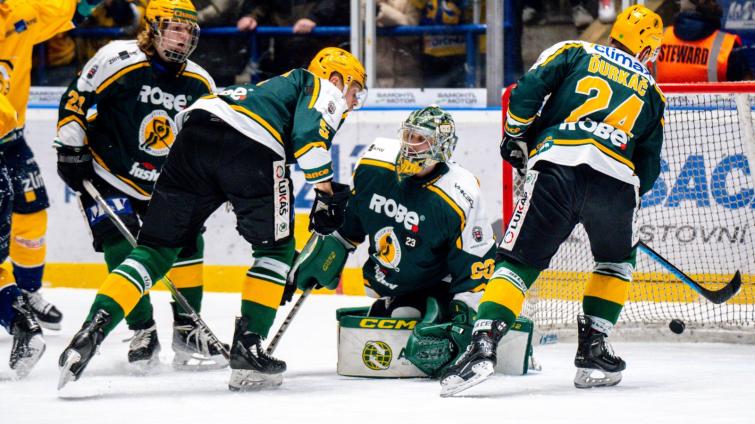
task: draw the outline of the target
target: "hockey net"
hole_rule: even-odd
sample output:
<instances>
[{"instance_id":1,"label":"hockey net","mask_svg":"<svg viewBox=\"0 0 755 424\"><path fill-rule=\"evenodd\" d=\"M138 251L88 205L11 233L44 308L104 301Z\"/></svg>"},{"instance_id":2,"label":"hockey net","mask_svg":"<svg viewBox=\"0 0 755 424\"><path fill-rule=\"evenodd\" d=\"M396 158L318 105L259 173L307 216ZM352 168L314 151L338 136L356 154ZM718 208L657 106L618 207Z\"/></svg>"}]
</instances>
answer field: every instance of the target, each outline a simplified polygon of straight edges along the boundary
<instances>
[{"instance_id":1,"label":"hockey net","mask_svg":"<svg viewBox=\"0 0 755 424\"><path fill-rule=\"evenodd\" d=\"M724 304L716 305L706 300L648 256L639 251L629 297L616 330L624 334L654 334L672 335L667 326L672 319L681 319L686 325L685 338L693 337L704 340L755 342L755 168L755 142L753 138L753 101L755 97L755 83L720 83L716 84L678 84L661 86L667 98L661 173L652 190L643 196L638 228L640 239L708 289L719 290L738 269L742 274L742 286L738 294ZM523 314L533 319L539 332L546 334L576 328L576 316L581 310L582 294L594 264L584 228L579 224L551 261L551 267L542 273L528 293ZM523 181L508 164L503 165L503 231L512 214L515 202L523 187ZM509 90L503 96L504 123Z\"/></svg>"}]
</instances>

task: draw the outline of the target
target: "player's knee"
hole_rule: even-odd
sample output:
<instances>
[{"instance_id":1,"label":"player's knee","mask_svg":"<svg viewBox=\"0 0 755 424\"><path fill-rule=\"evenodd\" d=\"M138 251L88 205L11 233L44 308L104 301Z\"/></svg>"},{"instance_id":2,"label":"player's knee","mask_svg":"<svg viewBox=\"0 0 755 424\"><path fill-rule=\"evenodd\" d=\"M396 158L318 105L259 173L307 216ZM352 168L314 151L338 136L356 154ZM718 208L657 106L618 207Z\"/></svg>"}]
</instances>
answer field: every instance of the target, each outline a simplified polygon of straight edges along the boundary
<instances>
[{"instance_id":1,"label":"player's knee","mask_svg":"<svg viewBox=\"0 0 755 424\"><path fill-rule=\"evenodd\" d=\"M135 262L145 267L153 284L165 275L174 263L179 249L171 248L162 248L143 246L138 246L129 255L122 265Z\"/></svg>"},{"instance_id":2,"label":"player's knee","mask_svg":"<svg viewBox=\"0 0 755 424\"><path fill-rule=\"evenodd\" d=\"M293 261L295 250L295 243L292 237L280 243L267 246L253 245L253 256L255 259L255 267L258 262L268 260L272 260L286 264L289 268Z\"/></svg>"}]
</instances>

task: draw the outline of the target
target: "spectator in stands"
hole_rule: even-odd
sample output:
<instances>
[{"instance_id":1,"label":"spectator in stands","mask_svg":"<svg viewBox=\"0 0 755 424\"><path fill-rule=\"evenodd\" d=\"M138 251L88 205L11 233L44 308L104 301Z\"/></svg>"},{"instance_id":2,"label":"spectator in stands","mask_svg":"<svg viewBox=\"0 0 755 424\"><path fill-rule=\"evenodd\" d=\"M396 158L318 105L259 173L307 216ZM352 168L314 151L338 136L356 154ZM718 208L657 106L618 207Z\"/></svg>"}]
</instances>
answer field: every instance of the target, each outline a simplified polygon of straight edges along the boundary
<instances>
[{"instance_id":1,"label":"spectator in stands","mask_svg":"<svg viewBox=\"0 0 755 424\"><path fill-rule=\"evenodd\" d=\"M292 27L292 33L305 35L311 33L316 26L344 26L349 25L349 1L342 0L245 0L242 7L241 16L237 23L237 28L242 31L252 31L259 25ZM315 37L311 36L299 37L286 36L272 39L267 52L261 59L259 66L262 78L266 78L283 73L298 67L307 67L309 59L315 55L321 48L330 45L339 45L349 37Z\"/></svg>"},{"instance_id":2,"label":"spectator in stands","mask_svg":"<svg viewBox=\"0 0 755 424\"><path fill-rule=\"evenodd\" d=\"M142 19L148 0L104 0L99 7L95 9L90 17L78 26L83 27L122 27L127 36L134 36L139 30L143 26ZM76 40L76 52L78 68L82 67L100 48L112 41L108 38L86 38L78 37ZM67 80L70 80L73 75L69 75Z\"/></svg>"},{"instance_id":3,"label":"spectator in stands","mask_svg":"<svg viewBox=\"0 0 755 424\"><path fill-rule=\"evenodd\" d=\"M466 39L464 34L437 34L423 36L423 48L421 56L421 62L424 87L448 88L463 87L465 82ZM462 23L466 2L462 0L412 0L413 5L420 11L420 25L458 25Z\"/></svg>"},{"instance_id":4,"label":"spectator in stands","mask_svg":"<svg viewBox=\"0 0 755 424\"><path fill-rule=\"evenodd\" d=\"M655 64L656 80L661 83L678 82L708 82L752 80L752 74L744 53L739 36L721 31L722 8L715 0L680 0L680 12L676 17L672 26L667 27L664 33L663 43L659 57Z\"/></svg>"},{"instance_id":5,"label":"spectator in stands","mask_svg":"<svg viewBox=\"0 0 755 424\"><path fill-rule=\"evenodd\" d=\"M236 75L241 72L246 64L248 55L247 50L247 38L242 36L224 37L202 35L199 40L197 48L191 58L211 74L217 85L221 87L236 84ZM241 15L243 0L191 0L197 10L198 24L203 30L212 27L234 26Z\"/></svg>"},{"instance_id":6,"label":"spectator in stands","mask_svg":"<svg viewBox=\"0 0 755 424\"><path fill-rule=\"evenodd\" d=\"M422 81L418 58L420 53L418 37L379 37L376 46L376 75L375 86L380 87L421 87ZM376 20L377 27L412 26L419 24L419 10L412 6L410 0L376 0L378 8Z\"/></svg>"}]
</instances>

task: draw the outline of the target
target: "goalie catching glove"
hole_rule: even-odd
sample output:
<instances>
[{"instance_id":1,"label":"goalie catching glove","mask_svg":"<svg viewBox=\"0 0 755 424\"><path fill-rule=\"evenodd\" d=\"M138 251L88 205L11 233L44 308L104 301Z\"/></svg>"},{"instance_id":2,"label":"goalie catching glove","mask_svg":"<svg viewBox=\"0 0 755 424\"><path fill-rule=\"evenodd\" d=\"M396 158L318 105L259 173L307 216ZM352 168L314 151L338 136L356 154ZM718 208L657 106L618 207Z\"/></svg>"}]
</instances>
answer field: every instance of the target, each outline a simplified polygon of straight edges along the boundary
<instances>
[{"instance_id":1,"label":"goalie catching glove","mask_svg":"<svg viewBox=\"0 0 755 424\"><path fill-rule=\"evenodd\" d=\"M450 304L451 316L451 322L439 322L441 317L440 306L435 298L429 297L427 301L426 313L421 322L417 324L407 342L406 349L406 358L424 373L433 378L440 376L446 368L462 354L471 339L472 327L475 312L463 302L454 299Z\"/></svg>"},{"instance_id":2,"label":"goalie catching glove","mask_svg":"<svg viewBox=\"0 0 755 424\"><path fill-rule=\"evenodd\" d=\"M309 230L321 235L326 235L330 234L339 228L343 224L345 216L345 211L348 201L350 193L350 186L334 182L331 182L333 195L330 195L315 188L316 196L310 214L310 219Z\"/></svg>"},{"instance_id":3,"label":"goalie catching glove","mask_svg":"<svg viewBox=\"0 0 755 424\"><path fill-rule=\"evenodd\" d=\"M323 236L313 234L314 242L300 253L293 270L295 285L302 290L313 288L324 287L328 289L334 289L338 286L339 280L349 253L354 250L355 246L335 232L329 235Z\"/></svg>"}]
</instances>

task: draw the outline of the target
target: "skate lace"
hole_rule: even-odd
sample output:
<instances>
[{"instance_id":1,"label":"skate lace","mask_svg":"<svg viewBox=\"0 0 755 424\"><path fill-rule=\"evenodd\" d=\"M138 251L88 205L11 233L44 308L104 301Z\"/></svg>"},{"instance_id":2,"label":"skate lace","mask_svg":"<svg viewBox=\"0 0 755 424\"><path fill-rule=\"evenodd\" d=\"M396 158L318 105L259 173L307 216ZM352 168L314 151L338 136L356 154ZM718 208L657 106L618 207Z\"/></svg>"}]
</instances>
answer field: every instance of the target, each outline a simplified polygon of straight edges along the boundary
<instances>
[{"instance_id":1,"label":"skate lace","mask_svg":"<svg viewBox=\"0 0 755 424\"><path fill-rule=\"evenodd\" d=\"M48 302L42 297L40 293L36 292L26 292L27 298L30 305L34 310L39 311L43 313L47 313L52 306L52 304Z\"/></svg>"},{"instance_id":2,"label":"skate lace","mask_svg":"<svg viewBox=\"0 0 755 424\"><path fill-rule=\"evenodd\" d=\"M604 356L612 360L616 360L619 358L615 354L612 347L605 339L605 337L600 337L591 343L595 346L597 345L600 349L603 355Z\"/></svg>"},{"instance_id":3,"label":"skate lace","mask_svg":"<svg viewBox=\"0 0 755 424\"><path fill-rule=\"evenodd\" d=\"M146 348L150 345L152 338L154 327L148 328L150 329L135 330L134 335L129 339L123 341L130 341L129 350L136 350Z\"/></svg>"},{"instance_id":4,"label":"skate lace","mask_svg":"<svg viewBox=\"0 0 755 424\"><path fill-rule=\"evenodd\" d=\"M188 331L185 341L187 346L193 346L196 351L208 356L212 356L210 349L209 337L200 330L201 329L190 324L188 325L175 326L176 330L184 331Z\"/></svg>"},{"instance_id":5,"label":"skate lace","mask_svg":"<svg viewBox=\"0 0 755 424\"><path fill-rule=\"evenodd\" d=\"M271 355L268 355L265 349L263 349L260 342L256 342L248 348L251 354L259 358L264 359L268 361L279 361Z\"/></svg>"}]
</instances>

